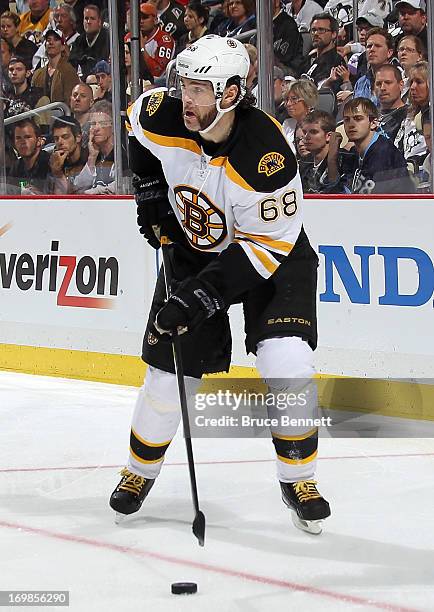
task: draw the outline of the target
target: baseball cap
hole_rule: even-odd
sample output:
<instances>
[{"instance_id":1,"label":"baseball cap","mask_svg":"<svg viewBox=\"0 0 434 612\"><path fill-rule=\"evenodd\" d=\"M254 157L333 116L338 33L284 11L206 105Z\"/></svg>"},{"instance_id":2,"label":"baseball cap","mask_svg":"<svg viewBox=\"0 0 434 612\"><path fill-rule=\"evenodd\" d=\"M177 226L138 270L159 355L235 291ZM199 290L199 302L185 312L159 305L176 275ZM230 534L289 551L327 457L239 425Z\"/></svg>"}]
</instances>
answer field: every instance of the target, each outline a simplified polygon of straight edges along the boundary
<instances>
[{"instance_id":1,"label":"baseball cap","mask_svg":"<svg viewBox=\"0 0 434 612\"><path fill-rule=\"evenodd\" d=\"M65 44L65 39L62 32L60 30L51 28L52 29L48 29L44 34L44 39L46 40L49 35L53 35L57 37L60 41L61 39L62 44Z\"/></svg>"},{"instance_id":2,"label":"baseball cap","mask_svg":"<svg viewBox=\"0 0 434 612\"><path fill-rule=\"evenodd\" d=\"M156 8L153 4L149 3L144 3L140 4L140 13L147 15L151 15L156 16L157 12Z\"/></svg>"},{"instance_id":3,"label":"baseball cap","mask_svg":"<svg viewBox=\"0 0 434 612\"><path fill-rule=\"evenodd\" d=\"M99 60L96 64L93 70L93 73L96 74L103 73L107 75L111 75L111 71L110 66L108 62L104 60Z\"/></svg>"},{"instance_id":4,"label":"baseball cap","mask_svg":"<svg viewBox=\"0 0 434 612\"><path fill-rule=\"evenodd\" d=\"M422 10L420 11L426 12L426 1L424 0L399 0L396 4L395 6L399 9L400 4L401 5L409 5L415 9Z\"/></svg>"},{"instance_id":5,"label":"baseball cap","mask_svg":"<svg viewBox=\"0 0 434 612\"><path fill-rule=\"evenodd\" d=\"M382 28L384 24L384 20L376 14L373 10L370 10L363 14L360 14L356 20L356 24L358 24L362 21L366 21L367 23L373 27L380 27Z\"/></svg>"}]
</instances>

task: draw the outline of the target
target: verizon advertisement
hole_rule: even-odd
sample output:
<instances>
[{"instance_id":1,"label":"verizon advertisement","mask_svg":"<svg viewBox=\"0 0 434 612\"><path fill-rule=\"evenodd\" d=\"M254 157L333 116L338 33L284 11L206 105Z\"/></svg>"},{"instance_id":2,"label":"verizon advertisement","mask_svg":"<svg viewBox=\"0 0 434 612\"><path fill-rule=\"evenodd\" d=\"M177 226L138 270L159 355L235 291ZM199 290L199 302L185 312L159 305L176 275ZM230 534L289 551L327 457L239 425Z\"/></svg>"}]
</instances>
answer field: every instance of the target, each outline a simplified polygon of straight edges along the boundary
<instances>
[{"instance_id":1,"label":"verizon advertisement","mask_svg":"<svg viewBox=\"0 0 434 612\"><path fill-rule=\"evenodd\" d=\"M145 313L155 277L155 265L150 259L148 271L144 254L145 243L136 230L135 207L132 201L122 200L115 202L95 200L91 201L81 200L70 202L64 200L10 201L3 200L0 205L0 301L1 305L0 342L5 343L38 345L122 353L134 348L133 355L139 351Z\"/></svg>"},{"instance_id":2,"label":"verizon advertisement","mask_svg":"<svg viewBox=\"0 0 434 612\"><path fill-rule=\"evenodd\" d=\"M156 278L156 256L137 231L134 200L54 200L0 200L0 343L72 349L117 354L138 355ZM319 372L352 376L415 378L432 378L434 370L434 199L360 199L348 197L344 199L307 199L305 203L305 226L313 246L319 254L318 307L319 346L315 356ZM238 306L231 309L234 365L253 366L255 358L245 355L242 313Z\"/></svg>"}]
</instances>

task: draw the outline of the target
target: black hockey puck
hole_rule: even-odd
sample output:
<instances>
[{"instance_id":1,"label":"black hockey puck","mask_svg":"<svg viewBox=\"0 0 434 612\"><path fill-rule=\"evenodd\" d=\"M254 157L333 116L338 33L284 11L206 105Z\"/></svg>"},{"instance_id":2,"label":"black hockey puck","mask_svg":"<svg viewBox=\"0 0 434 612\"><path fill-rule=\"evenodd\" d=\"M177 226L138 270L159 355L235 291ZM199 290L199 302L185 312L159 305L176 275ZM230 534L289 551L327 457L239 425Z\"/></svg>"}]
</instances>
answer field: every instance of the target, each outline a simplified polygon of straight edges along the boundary
<instances>
[{"instance_id":1,"label":"black hockey puck","mask_svg":"<svg viewBox=\"0 0 434 612\"><path fill-rule=\"evenodd\" d=\"M197 592L197 584L193 582L178 582L176 583L172 583L171 588L172 595L173 594L193 594Z\"/></svg>"}]
</instances>

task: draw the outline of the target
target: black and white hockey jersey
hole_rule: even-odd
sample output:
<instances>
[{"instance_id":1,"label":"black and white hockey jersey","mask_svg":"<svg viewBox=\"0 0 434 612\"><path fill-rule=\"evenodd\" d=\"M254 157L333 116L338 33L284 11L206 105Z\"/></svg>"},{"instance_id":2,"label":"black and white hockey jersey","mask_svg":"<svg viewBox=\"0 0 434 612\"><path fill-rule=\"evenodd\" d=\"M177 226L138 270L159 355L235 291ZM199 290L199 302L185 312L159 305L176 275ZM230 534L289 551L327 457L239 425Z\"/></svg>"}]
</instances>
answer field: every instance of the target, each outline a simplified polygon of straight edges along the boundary
<instances>
[{"instance_id":1,"label":"black and white hockey jersey","mask_svg":"<svg viewBox=\"0 0 434 612\"><path fill-rule=\"evenodd\" d=\"M210 279L228 297L246 290L275 273L283 259L290 254L302 230L302 188L296 160L277 121L257 108L237 109L235 122L229 139L212 151L199 134L188 131L182 118L182 101L168 95L166 90L162 88L143 94L128 110L130 134L160 162L169 188L169 201L191 247L203 253L218 253L213 271L219 278ZM132 160L133 171L144 176L151 175L149 159L140 146L139 159Z\"/></svg>"}]
</instances>

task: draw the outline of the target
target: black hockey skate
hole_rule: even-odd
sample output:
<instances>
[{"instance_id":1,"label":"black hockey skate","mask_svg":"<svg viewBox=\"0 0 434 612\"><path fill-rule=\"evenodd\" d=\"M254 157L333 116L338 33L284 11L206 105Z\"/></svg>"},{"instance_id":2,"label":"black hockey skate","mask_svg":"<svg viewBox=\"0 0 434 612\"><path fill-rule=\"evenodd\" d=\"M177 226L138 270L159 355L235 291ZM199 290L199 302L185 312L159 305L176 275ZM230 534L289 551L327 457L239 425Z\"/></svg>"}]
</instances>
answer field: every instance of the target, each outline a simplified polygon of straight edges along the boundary
<instances>
[{"instance_id":1,"label":"black hockey skate","mask_svg":"<svg viewBox=\"0 0 434 612\"><path fill-rule=\"evenodd\" d=\"M316 481L309 480L292 483L280 483L282 494L282 499L286 506L291 509L293 522L296 527L312 534L319 535L322 531L322 521L331 514L330 507L327 501L321 496L316 487Z\"/></svg>"},{"instance_id":2,"label":"black hockey skate","mask_svg":"<svg viewBox=\"0 0 434 612\"><path fill-rule=\"evenodd\" d=\"M155 481L154 479L147 479L137 475L125 468L120 472L123 477L111 495L109 503L112 509L116 511L115 523L119 523L125 516L136 512L140 509L143 502L153 485Z\"/></svg>"}]
</instances>

